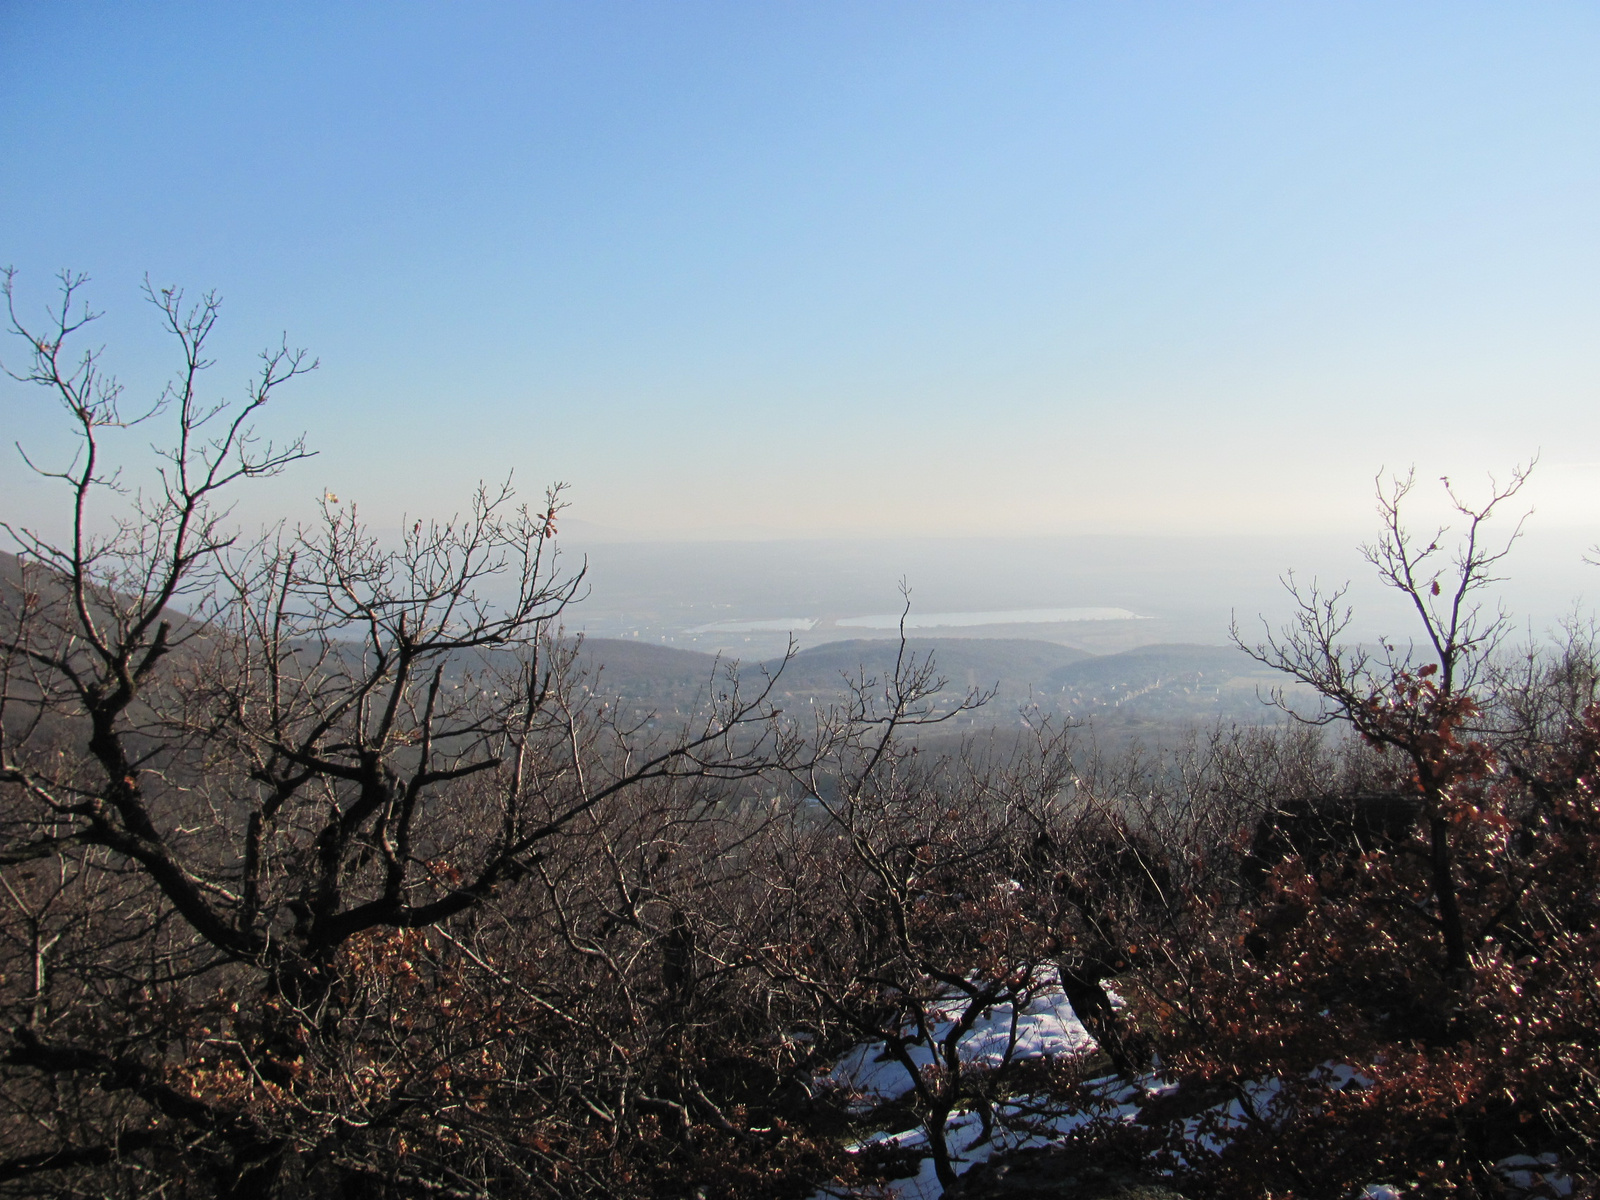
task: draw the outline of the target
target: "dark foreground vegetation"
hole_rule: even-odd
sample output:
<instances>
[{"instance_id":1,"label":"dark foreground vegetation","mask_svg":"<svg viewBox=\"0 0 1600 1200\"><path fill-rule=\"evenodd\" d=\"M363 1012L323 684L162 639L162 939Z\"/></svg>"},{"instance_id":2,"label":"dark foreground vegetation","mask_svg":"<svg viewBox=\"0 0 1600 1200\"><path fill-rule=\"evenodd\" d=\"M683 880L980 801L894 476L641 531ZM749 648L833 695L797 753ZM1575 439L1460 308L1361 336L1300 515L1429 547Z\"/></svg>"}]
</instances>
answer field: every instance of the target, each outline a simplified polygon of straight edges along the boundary
<instances>
[{"instance_id":1,"label":"dark foreground vegetation","mask_svg":"<svg viewBox=\"0 0 1600 1200\"><path fill-rule=\"evenodd\" d=\"M270 353L242 402L213 408L196 391L216 304L153 293L185 364L161 404L138 414L72 341L83 322L70 280L49 328L17 318L22 378L53 394L79 437L76 459L35 465L62 485L68 518L61 538L16 529L0 590L0 1191L10 1195L216 1197L801 1197L903 1175L905 1156L851 1149L871 1129L921 1122L941 1182L960 1168L942 1132L953 1113L1015 1122L1103 1111L1108 1078L1150 1097L1132 1120L1088 1119L1061 1151L1170 1177L1189 1196L1353 1197L1378 1181L1422 1195L1504 1195L1507 1156L1551 1154L1579 1193L1592 1186L1600 1129L1595 660L1586 643L1508 658L1475 603L1499 561L1482 522L1521 482L1463 516L1457 558L1407 538L1403 486L1387 494L1373 562L1416 606L1418 643L1349 648L1339 596L1304 594L1300 621L1255 652L1326 699L1329 726L1218 729L1157 754L1089 755L1075 731L1041 715L945 750L924 736L976 710L982 691L947 695L930 659L907 652L797 715L770 673L708 677L692 720L654 723L611 701L558 625L578 581L554 556L558 495L533 512L486 491L462 519L415 525L395 547L380 544L331 496L317 525L240 540L223 526L229 488L288 467L306 451L257 440L251 423L276 390L310 364L287 349ZM977 1020L1058 986L1099 1043L1093 1055L971 1065L956 1050ZM892 1114L819 1082L840 1054L867 1041L916 1070ZM118 499L106 439L145 420L170 434L152 486Z\"/></svg>"}]
</instances>

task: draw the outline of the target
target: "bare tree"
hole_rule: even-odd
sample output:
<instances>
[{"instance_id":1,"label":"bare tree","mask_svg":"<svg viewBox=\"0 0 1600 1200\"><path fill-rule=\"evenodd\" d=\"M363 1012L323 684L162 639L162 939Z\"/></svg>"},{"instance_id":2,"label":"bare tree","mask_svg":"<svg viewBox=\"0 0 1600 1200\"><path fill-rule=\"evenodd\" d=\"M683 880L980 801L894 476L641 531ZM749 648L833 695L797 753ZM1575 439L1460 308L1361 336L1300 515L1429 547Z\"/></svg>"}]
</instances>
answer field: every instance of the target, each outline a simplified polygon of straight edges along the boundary
<instances>
[{"instance_id":1,"label":"bare tree","mask_svg":"<svg viewBox=\"0 0 1600 1200\"><path fill-rule=\"evenodd\" d=\"M437 1091L470 1056L504 1052L503 1030L448 1046L451 1011L396 1008L425 960L433 963L432 995L448 997L468 974L509 986L450 929L542 872L555 844L622 797L651 788L700 812L718 789L800 761L801 744L769 704L770 678L747 694L733 674L718 678L696 720L675 737L650 737L586 691L559 621L583 574L561 571L554 547L560 488L537 510L518 505L510 488L480 491L463 517L414 524L396 547L385 546L330 494L315 525L241 542L226 526L230 486L276 474L309 454L301 438L281 445L260 438L252 424L280 388L316 364L287 346L269 351L240 402L205 401L199 392L219 302L212 294L191 305L177 289L146 290L182 353L178 376L151 404L133 414L94 350L72 358L71 343L97 315L80 306L83 277L68 275L43 331L22 318L8 272L4 289L27 362L12 378L51 391L71 419L78 450L66 467L27 462L67 490L72 523L65 539L6 524L21 553L0 629L0 795L10 963L32 961L23 984L6 984L12 1028L0 1046L10 1102L8 1143L22 1151L0 1165L0 1181L104 1163L191 1179L191 1186L223 1196L268 1196L295 1170L373 1172L420 1191L482 1188L506 1169L517 1139L431 1161L414 1151L422 1127L442 1146L482 1125L471 1105L446 1137ZM130 492L107 460L106 432L160 422L171 432L150 489ZM50 955L99 956L98 971L51 975ZM529 1022L556 1020L523 986ZM55 1101L75 1088L71 1113Z\"/></svg>"},{"instance_id":2,"label":"bare tree","mask_svg":"<svg viewBox=\"0 0 1600 1200\"><path fill-rule=\"evenodd\" d=\"M1441 482L1463 524L1452 545L1449 527L1441 526L1423 543L1403 521L1403 507L1415 484L1413 473L1378 486L1383 535L1362 551L1384 582L1407 600L1421 626L1422 639L1401 644L1384 638L1376 649L1343 641L1352 616L1343 589L1327 592L1285 580L1299 610L1291 625L1256 644L1247 644L1235 626L1234 639L1248 654L1312 687L1328 704L1320 720L1345 722L1369 743L1398 752L1411 769L1410 785L1421 800L1429 834L1434 916L1444 948L1447 971L1458 974L1467 969L1475 935L1463 923L1451 846L1457 784L1483 775L1491 754L1483 742L1460 738L1480 709L1472 692L1508 631L1504 612L1485 610L1481 594L1500 579L1495 572L1521 533L1524 516L1503 539L1490 539L1486 526L1496 512L1519 494L1533 466L1516 467L1505 484L1492 483L1489 499L1477 507L1462 499L1447 478Z\"/></svg>"},{"instance_id":3,"label":"bare tree","mask_svg":"<svg viewBox=\"0 0 1600 1200\"><path fill-rule=\"evenodd\" d=\"M1014 1020L1053 981L1051 924L1033 911L1014 875L1037 814L1057 797L1070 771L1069 739L1049 723L1038 724L1035 753L983 755L973 746L951 759L929 755L917 743L917 733L970 712L991 697L980 690L947 697L932 657L910 654L902 632L900 653L883 679L859 674L849 682L849 702L821 719L820 754L793 782L803 802L784 839L772 844L763 867L771 909L757 959L773 980L811 1009L806 1023L825 1042L881 1044L884 1057L904 1070L905 1099L917 1114L941 1184L953 1183L958 1170L947 1136L947 1121L957 1110L975 1108L989 1120L1016 1042L997 1068L966 1061L961 1045L986 1013L1009 1006Z\"/></svg>"}]
</instances>

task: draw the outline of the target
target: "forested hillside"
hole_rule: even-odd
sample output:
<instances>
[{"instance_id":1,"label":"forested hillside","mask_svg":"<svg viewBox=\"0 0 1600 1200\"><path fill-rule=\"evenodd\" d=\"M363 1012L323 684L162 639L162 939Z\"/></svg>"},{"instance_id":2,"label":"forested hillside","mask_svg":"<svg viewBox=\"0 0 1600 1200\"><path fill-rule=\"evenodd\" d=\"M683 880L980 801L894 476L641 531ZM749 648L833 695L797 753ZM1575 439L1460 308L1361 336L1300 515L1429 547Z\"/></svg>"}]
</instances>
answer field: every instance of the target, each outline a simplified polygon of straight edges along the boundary
<instances>
[{"instance_id":1,"label":"forested hillside","mask_svg":"<svg viewBox=\"0 0 1600 1200\"><path fill-rule=\"evenodd\" d=\"M1179 740L1195 727L1217 723L1272 724L1284 718L1278 695L1313 710L1312 693L1232 646L1154 645L1115 654L1095 655L1050 642L1015 639L911 638L903 646L905 655L936 658L938 673L956 693L974 689L991 694L985 705L962 716L963 729L1015 726L1020 711L1037 710L1088 727L1116 741L1135 735L1155 743ZM599 671L599 690L614 693L641 715L683 716L702 700L719 660L713 656L621 639L591 638L584 640L583 662ZM845 700L852 684L891 677L903 647L897 639L833 641L801 649L790 659L740 665L748 672L763 672L777 679L774 695L794 714Z\"/></svg>"}]
</instances>

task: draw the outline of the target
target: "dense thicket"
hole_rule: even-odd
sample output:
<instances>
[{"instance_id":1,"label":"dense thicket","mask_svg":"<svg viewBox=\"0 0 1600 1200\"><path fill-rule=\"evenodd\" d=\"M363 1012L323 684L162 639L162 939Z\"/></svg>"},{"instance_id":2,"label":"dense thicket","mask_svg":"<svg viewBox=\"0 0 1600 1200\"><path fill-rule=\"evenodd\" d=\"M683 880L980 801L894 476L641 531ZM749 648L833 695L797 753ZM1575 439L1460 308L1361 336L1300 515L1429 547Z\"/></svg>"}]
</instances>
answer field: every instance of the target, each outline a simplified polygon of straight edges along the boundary
<instances>
[{"instance_id":1,"label":"dense thicket","mask_svg":"<svg viewBox=\"0 0 1600 1200\"><path fill-rule=\"evenodd\" d=\"M988 736L936 755L921 734L984 703L982 693L946 696L932 661L907 654L801 723L778 709L770 677L711 676L694 714L670 734L608 701L559 627L579 580L554 557L559 493L530 513L506 491L481 493L464 519L415 525L394 545L381 544L331 495L317 524L240 542L222 524L228 488L288 467L306 451L259 442L250 422L307 361L280 348L239 405L206 405L198 392L216 303L151 294L184 357L173 387L135 414L92 354L68 357L84 314L71 278L44 333L12 316L28 359L16 377L54 393L79 441L68 465L34 464L65 489L65 536L13 529L0 600L0 1192L58 1196L804 1196L903 1172L903 1156L847 1151L867 1129L920 1123L941 1182L959 1170L944 1130L953 1114L1024 1123L1103 1109L1108 1072L1148 1098L1133 1121L1087 1120L1072 1144L1174 1173L1192 1195L1352 1196L1377 1181L1431 1193L1499 1194L1506 1156L1552 1154L1583 1187L1600 1133L1596 1067L1600 726L1594 656L1581 640L1505 668L1496 623L1474 607L1506 545L1485 549L1485 523L1521 480L1462 517L1465 539L1453 563L1410 539L1399 516L1406 486L1386 494L1373 562L1417 610L1416 646L1349 647L1339 596L1304 595L1299 621L1253 651L1322 694L1331 726L1216 730L1158 752L1096 757L1072 730L1030 713L1026 737ZM1100 1046L1073 1061L967 1061L959 1046L976 1023L1060 988ZM912 1090L882 1105L820 1083L838 1056L867 1041L904 1067ZM121 496L105 439L124 426L163 423L173 436L143 494Z\"/></svg>"}]
</instances>

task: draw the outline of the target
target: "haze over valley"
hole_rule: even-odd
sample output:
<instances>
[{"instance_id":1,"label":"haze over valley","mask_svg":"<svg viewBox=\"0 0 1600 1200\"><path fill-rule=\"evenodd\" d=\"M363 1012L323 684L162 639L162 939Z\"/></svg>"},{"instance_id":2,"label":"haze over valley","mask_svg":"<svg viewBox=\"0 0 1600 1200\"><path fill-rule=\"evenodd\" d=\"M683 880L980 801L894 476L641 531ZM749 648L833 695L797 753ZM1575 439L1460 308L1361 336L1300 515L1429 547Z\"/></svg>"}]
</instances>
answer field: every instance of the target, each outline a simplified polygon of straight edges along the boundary
<instances>
[{"instance_id":1,"label":"haze over valley","mask_svg":"<svg viewBox=\"0 0 1600 1200\"><path fill-rule=\"evenodd\" d=\"M1370 639L1404 633L1408 609L1380 584L1359 551L1373 531L1290 537L1111 536L1038 538L919 538L631 542L588 540L579 524L562 542L564 570L586 566L587 592L565 617L569 627L600 637L634 639L744 658L768 658L781 653L791 637L803 648L840 640L892 636L904 605L899 583L909 587L908 631L920 638L991 638L1039 640L1098 654L1157 644L1226 645L1235 618L1246 640L1292 614L1284 577L1350 588L1354 636ZM1563 621L1600 589L1600 572L1583 557L1600 536L1600 526L1571 525L1542 528L1537 511L1507 562L1495 597L1535 641L1556 635Z\"/></svg>"}]
</instances>

